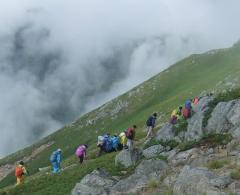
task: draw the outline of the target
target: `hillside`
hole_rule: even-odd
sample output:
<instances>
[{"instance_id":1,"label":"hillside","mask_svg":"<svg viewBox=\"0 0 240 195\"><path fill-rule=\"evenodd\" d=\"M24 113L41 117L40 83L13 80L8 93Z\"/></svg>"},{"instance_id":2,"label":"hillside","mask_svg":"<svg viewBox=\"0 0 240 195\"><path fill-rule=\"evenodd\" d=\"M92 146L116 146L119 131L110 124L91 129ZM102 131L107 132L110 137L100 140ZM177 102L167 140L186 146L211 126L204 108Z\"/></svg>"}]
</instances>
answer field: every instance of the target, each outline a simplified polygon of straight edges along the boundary
<instances>
[{"instance_id":1,"label":"hillside","mask_svg":"<svg viewBox=\"0 0 240 195\"><path fill-rule=\"evenodd\" d=\"M120 132L133 124L138 125L137 134L137 140L145 136L144 127L146 119L152 112L157 111L161 117L157 120L159 126L169 118L170 112L187 98L192 97L201 93L210 91L215 93L227 89L235 87L239 83L240 77L240 45L236 44L232 48L216 50L201 54L195 54L178 62L159 74L128 92L85 115L71 124L67 125L34 145L0 160L0 169L7 166L11 167L16 161L30 156L26 164L29 170L30 174L26 182L23 186L15 188L11 186L16 181L12 173L8 174L0 183L0 188L4 188L5 192L9 190L9 194L42 194L70 194L71 190L80 179L88 173L98 167L105 168L113 175L121 175L121 170L125 168L114 165L115 152L98 158L95 157L97 136L107 132L113 133ZM45 174L44 172L39 172L37 168L49 166L49 158L51 151L59 147L62 148L64 158L63 165L66 169L58 175ZM86 143L90 146L88 154L89 160L81 167L78 166L74 154L75 148L80 143ZM132 171L130 167L127 171Z\"/></svg>"}]
</instances>

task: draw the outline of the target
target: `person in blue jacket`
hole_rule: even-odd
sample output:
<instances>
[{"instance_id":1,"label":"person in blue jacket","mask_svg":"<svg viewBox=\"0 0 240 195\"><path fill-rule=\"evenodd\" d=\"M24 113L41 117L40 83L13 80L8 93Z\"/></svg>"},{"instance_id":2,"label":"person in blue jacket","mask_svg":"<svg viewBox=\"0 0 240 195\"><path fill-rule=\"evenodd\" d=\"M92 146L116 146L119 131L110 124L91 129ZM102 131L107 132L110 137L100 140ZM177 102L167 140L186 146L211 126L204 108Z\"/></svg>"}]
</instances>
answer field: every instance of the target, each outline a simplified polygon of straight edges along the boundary
<instances>
[{"instance_id":1,"label":"person in blue jacket","mask_svg":"<svg viewBox=\"0 0 240 195\"><path fill-rule=\"evenodd\" d=\"M119 138L115 133L115 135L111 137L112 147L114 151L118 151L119 147Z\"/></svg>"},{"instance_id":2,"label":"person in blue jacket","mask_svg":"<svg viewBox=\"0 0 240 195\"><path fill-rule=\"evenodd\" d=\"M51 172L55 173L59 173L60 171L60 166L62 158L62 153L60 148L58 149L55 151L54 150L50 157L50 162L51 160L53 171Z\"/></svg>"},{"instance_id":3,"label":"person in blue jacket","mask_svg":"<svg viewBox=\"0 0 240 195\"><path fill-rule=\"evenodd\" d=\"M146 122L147 130L147 137L145 138L149 138L150 136L153 137L155 133L154 134L154 129L157 117L157 113L153 113L148 119Z\"/></svg>"}]
</instances>

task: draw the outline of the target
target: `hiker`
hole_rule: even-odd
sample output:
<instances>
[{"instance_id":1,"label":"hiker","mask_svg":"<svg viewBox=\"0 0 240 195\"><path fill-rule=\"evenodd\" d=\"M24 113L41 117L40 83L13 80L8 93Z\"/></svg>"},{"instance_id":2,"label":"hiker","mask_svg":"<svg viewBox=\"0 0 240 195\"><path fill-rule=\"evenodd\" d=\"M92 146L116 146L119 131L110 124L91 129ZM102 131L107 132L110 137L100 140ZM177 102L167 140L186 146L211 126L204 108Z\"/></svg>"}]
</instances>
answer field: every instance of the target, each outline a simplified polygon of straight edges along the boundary
<instances>
[{"instance_id":1,"label":"hiker","mask_svg":"<svg viewBox=\"0 0 240 195\"><path fill-rule=\"evenodd\" d=\"M119 147L120 151L122 149L127 149L127 140L126 133L125 132L121 132L119 135L120 140Z\"/></svg>"},{"instance_id":2,"label":"hiker","mask_svg":"<svg viewBox=\"0 0 240 195\"><path fill-rule=\"evenodd\" d=\"M16 181L16 185L22 184L24 181L24 175L28 174L27 173L27 171L25 167L24 166L24 162L22 161L21 160L17 166L16 165L15 171Z\"/></svg>"},{"instance_id":3,"label":"hiker","mask_svg":"<svg viewBox=\"0 0 240 195\"><path fill-rule=\"evenodd\" d=\"M174 109L171 114L171 116L170 123L174 125L176 124L179 119L181 119L182 115L182 106L179 106L178 109Z\"/></svg>"},{"instance_id":4,"label":"hiker","mask_svg":"<svg viewBox=\"0 0 240 195\"><path fill-rule=\"evenodd\" d=\"M98 136L98 142L97 146L99 147L99 152L97 156L101 156L103 152L104 153L108 153L113 151L112 142L110 136L110 134L107 134L103 136Z\"/></svg>"},{"instance_id":5,"label":"hiker","mask_svg":"<svg viewBox=\"0 0 240 195\"><path fill-rule=\"evenodd\" d=\"M193 105L196 106L199 102L200 98L199 97L195 97L192 101Z\"/></svg>"},{"instance_id":6,"label":"hiker","mask_svg":"<svg viewBox=\"0 0 240 195\"><path fill-rule=\"evenodd\" d=\"M50 160L52 164L53 170L52 172L55 173L59 173L60 171L60 165L62 158L62 153L60 148L58 149L55 151L54 150L50 157Z\"/></svg>"},{"instance_id":7,"label":"hiker","mask_svg":"<svg viewBox=\"0 0 240 195\"><path fill-rule=\"evenodd\" d=\"M128 149L131 150L133 149L133 142L135 137L136 131L135 133L137 126L135 125L132 126L134 127L131 127L126 130L127 144Z\"/></svg>"},{"instance_id":8,"label":"hiker","mask_svg":"<svg viewBox=\"0 0 240 195\"><path fill-rule=\"evenodd\" d=\"M185 101L185 106L182 112L183 117L186 119L190 118L191 117L192 107L192 100L189 100L189 99Z\"/></svg>"},{"instance_id":9,"label":"hiker","mask_svg":"<svg viewBox=\"0 0 240 195\"><path fill-rule=\"evenodd\" d=\"M119 142L119 137L115 134L112 138L111 136L112 147L114 151L118 151L119 150L119 146L120 140Z\"/></svg>"},{"instance_id":10,"label":"hiker","mask_svg":"<svg viewBox=\"0 0 240 195\"><path fill-rule=\"evenodd\" d=\"M147 130L147 134L146 138L150 137L149 136L153 137L155 135L154 130L156 120L157 116L157 113L152 113L154 114L150 116L146 122Z\"/></svg>"},{"instance_id":11,"label":"hiker","mask_svg":"<svg viewBox=\"0 0 240 195\"><path fill-rule=\"evenodd\" d=\"M75 154L79 159L79 163L82 164L84 159L86 159L86 151L88 147L86 144L82 144L84 145L79 145L77 149L76 150Z\"/></svg>"}]
</instances>

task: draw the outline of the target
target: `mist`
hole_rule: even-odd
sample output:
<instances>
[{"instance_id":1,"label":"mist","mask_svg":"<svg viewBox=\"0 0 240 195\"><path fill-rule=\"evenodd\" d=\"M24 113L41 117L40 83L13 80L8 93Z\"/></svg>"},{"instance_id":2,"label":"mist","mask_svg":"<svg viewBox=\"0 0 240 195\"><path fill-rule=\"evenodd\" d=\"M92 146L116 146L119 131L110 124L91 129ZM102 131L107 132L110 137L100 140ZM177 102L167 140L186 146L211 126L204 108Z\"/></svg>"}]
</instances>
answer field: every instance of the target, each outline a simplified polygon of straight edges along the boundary
<instances>
[{"instance_id":1,"label":"mist","mask_svg":"<svg viewBox=\"0 0 240 195\"><path fill-rule=\"evenodd\" d=\"M240 38L240 28L238 24L240 1L214 1L204 0L200 1L186 0L180 2L168 0L154 0L150 1L138 0L105 1L101 0L53 0L49 1L45 0L38 1L28 0L10 0L1 3L0 12L0 121L1 128L0 147L0 158L26 146L55 131L63 125L72 121L81 115L123 93L170 66L177 61L193 53L198 53L217 48L229 47Z\"/></svg>"}]
</instances>

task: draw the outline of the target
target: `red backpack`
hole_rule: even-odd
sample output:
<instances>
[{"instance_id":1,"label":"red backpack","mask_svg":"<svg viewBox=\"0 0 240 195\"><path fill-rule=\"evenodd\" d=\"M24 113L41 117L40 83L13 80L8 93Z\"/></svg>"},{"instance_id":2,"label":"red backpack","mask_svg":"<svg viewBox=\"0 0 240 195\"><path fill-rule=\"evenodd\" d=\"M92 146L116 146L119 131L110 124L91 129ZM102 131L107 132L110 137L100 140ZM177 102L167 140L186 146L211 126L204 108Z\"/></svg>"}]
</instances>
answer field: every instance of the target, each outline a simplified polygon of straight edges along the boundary
<instances>
[{"instance_id":1,"label":"red backpack","mask_svg":"<svg viewBox=\"0 0 240 195\"><path fill-rule=\"evenodd\" d=\"M126 136L127 138L132 139L134 135L134 129L132 128L128 128L126 132Z\"/></svg>"},{"instance_id":2,"label":"red backpack","mask_svg":"<svg viewBox=\"0 0 240 195\"><path fill-rule=\"evenodd\" d=\"M185 119L189 118L190 113L188 109L186 108L184 108L183 111L183 116Z\"/></svg>"},{"instance_id":3,"label":"red backpack","mask_svg":"<svg viewBox=\"0 0 240 195\"><path fill-rule=\"evenodd\" d=\"M16 166L15 172L15 176L18 177L22 176L23 174L23 170L21 166Z\"/></svg>"}]
</instances>

